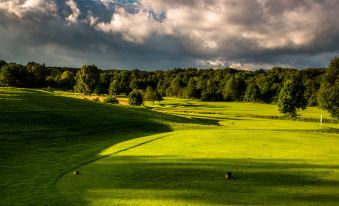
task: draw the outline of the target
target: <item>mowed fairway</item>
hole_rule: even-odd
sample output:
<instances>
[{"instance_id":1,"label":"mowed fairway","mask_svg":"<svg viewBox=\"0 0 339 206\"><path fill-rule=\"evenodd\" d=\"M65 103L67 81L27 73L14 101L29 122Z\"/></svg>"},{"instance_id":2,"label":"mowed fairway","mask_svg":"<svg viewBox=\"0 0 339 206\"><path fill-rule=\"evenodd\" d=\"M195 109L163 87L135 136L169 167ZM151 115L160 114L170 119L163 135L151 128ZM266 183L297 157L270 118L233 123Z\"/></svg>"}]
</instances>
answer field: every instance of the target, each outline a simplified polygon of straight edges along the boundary
<instances>
[{"instance_id":1,"label":"mowed fairway","mask_svg":"<svg viewBox=\"0 0 339 206\"><path fill-rule=\"evenodd\" d=\"M32 90L0 88L0 107L1 191L0 205L22 204L103 205L252 205L339 205L339 125L327 123L321 126L318 122L311 122L254 118L258 116L280 116L275 105L243 103L205 102L190 100L167 99L153 106L147 103L148 109L120 106L107 105L100 103L60 96L54 94ZM322 114L329 120L327 113L314 107L302 112L302 117L310 119L318 118ZM234 178L228 180L224 179L226 171L232 171ZM79 175L72 175L74 169L81 171Z\"/></svg>"}]
</instances>

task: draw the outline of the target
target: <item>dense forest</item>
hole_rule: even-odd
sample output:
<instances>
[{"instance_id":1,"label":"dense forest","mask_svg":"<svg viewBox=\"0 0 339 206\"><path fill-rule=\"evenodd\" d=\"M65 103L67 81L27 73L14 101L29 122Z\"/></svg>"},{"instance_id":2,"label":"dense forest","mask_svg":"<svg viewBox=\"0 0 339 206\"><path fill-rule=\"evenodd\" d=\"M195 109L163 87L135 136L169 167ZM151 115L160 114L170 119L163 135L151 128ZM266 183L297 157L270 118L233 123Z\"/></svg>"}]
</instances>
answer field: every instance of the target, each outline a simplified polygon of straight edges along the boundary
<instances>
[{"instance_id":1,"label":"dense forest","mask_svg":"<svg viewBox=\"0 0 339 206\"><path fill-rule=\"evenodd\" d=\"M86 93L118 95L122 93L135 95L139 93L147 94L145 100L160 100L163 96L183 98L196 98L205 101L238 101L271 103L278 104L281 111L295 117L297 109L302 109L308 106L319 106L329 111L335 117L339 117L339 58L335 57L330 63L328 68L305 69L301 70L290 68L275 67L269 70L244 71L230 68L218 69L175 68L171 70L155 71L123 70L100 70L94 65L83 65L81 69L73 68L47 67L43 64L31 62L26 65L11 63L0 61L0 86L12 87L43 88L63 90Z\"/></svg>"}]
</instances>

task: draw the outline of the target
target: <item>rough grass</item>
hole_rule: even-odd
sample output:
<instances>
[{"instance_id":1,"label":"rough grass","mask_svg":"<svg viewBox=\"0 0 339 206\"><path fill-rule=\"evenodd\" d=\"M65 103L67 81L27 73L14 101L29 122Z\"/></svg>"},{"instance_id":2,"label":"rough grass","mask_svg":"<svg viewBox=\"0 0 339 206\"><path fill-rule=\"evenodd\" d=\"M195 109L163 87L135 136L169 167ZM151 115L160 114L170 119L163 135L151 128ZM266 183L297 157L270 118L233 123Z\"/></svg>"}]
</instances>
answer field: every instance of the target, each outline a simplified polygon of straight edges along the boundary
<instances>
[{"instance_id":1,"label":"rough grass","mask_svg":"<svg viewBox=\"0 0 339 206\"><path fill-rule=\"evenodd\" d=\"M263 205L335 205L339 204L339 124L321 124L312 122L253 118L257 115L268 116L280 116L275 105L242 103L204 102L193 100L168 99L155 105L147 104L147 109L105 104L100 102L65 97L66 93L51 93L34 90L7 88L0 88L0 188L1 192L0 205L56 205L223 205L227 204L236 205L249 204ZM311 108L299 113L306 118L317 118L323 113L324 118L331 119L328 113L316 108ZM233 171L234 179L225 181L224 175L226 171ZM71 174L75 169L80 171L80 176Z\"/></svg>"}]
</instances>

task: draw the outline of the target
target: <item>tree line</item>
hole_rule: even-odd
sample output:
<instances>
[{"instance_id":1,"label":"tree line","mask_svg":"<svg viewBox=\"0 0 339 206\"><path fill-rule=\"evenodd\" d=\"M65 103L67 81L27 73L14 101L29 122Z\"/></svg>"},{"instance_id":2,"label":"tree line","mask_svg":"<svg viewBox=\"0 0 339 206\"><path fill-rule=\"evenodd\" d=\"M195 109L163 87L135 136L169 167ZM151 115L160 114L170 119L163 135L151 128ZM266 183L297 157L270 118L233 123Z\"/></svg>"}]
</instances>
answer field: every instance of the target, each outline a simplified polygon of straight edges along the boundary
<instances>
[{"instance_id":1,"label":"tree line","mask_svg":"<svg viewBox=\"0 0 339 206\"><path fill-rule=\"evenodd\" d=\"M292 68L285 68L277 67L267 70L245 71L230 68L218 69L175 68L170 70L154 71L126 70L100 70L94 65L83 65L81 69L73 68L47 67L43 64L33 62L23 65L0 61L0 86L13 87L42 88L48 88L72 91L88 94L107 94L114 96L122 93L135 97L132 102L139 104L145 101L157 101L166 96L190 99L200 99L204 101L237 101L267 103L277 104L281 112L286 113L293 117L297 115L297 109L303 109L307 106L318 106L327 110L335 117L339 118L339 58L335 57L330 63L328 68L317 68L300 70Z\"/></svg>"}]
</instances>

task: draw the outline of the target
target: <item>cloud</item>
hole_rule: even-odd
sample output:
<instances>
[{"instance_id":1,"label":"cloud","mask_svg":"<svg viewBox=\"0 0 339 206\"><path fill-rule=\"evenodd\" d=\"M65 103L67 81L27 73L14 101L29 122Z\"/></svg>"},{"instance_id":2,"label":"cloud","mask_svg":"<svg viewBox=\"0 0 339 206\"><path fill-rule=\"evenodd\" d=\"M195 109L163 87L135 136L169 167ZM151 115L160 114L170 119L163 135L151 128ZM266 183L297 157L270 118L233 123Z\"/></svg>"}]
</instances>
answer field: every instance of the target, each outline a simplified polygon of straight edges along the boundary
<instances>
[{"instance_id":1,"label":"cloud","mask_svg":"<svg viewBox=\"0 0 339 206\"><path fill-rule=\"evenodd\" d=\"M0 0L0 42L3 50L0 54L0 58L21 59L38 58L31 53L29 49L34 49L44 51L45 62L62 63L52 54L62 51L64 58L75 62L74 64L91 61L107 68L114 66L129 68L139 67L153 69L182 66L213 67L231 66L246 69L268 67L275 64L306 67L311 66L326 66L330 58L339 53L339 25L337 21L337 12L339 8L339 2L335 0L219 0L173 0L169 1L157 0L91 0L87 1L65 0Z\"/></svg>"},{"instance_id":2,"label":"cloud","mask_svg":"<svg viewBox=\"0 0 339 206\"><path fill-rule=\"evenodd\" d=\"M208 54L217 55L223 54L228 57L231 50L236 53L244 53L244 49L250 52L258 51L263 52L274 50L279 50L284 51L295 50L312 49L312 45L317 41L317 45L323 43L320 38L324 36L324 33L331 29L338 29L338 25L334 28L327 23L332 22L336 14L334 8L339 8L337 1L308 1L304 3L297 3L288 0L280 1L262 0L258 1L246 0L241 1L235 0L175 1L139 0L140 11L131 13L124 8L121 8L114 14L110 23L100 23L98 27L104 32L117 33L121 33L124 40L141 43L154 34L161 35L172 35L181 40L187 49L196 55L204 55ZM154 17L161 16L162 13L165 17L160 20ZM280 8L278 13L276 7Z\"/></svg>"},{"instance_id":3,"label":"cloud","mask_svg":"<svg viewBox=\"0 0 339 206\"><path fill-rule=\"evenodd\" d=\"M5 12L9 14L13 14L17 16L18 17L22 17L27 14L30 13L41 13L54 12L56 11L56 7L54 1L50 0L2 0L0 3L0 11Z\"/></svg>"},{"instance_id":4,"label":"cloud","mask_svg":"<svg viewBox=\"0 0 339 206\"><path fill-rule=\"evenodd\" d=\"M148 12L143 10L133 14L128 12L123 8L119 8L113 15L111 21L107 23L101 22L96 25L97 29L98 29L104 32L111 33L117 33L122 35L122 39L126 41L138 43L142 43L154 33L161 31L161 23L153 19L152 15Z\"/></svg>"},{"instance_id":5,"label":"cloud","mask_svg":"<svg viewBox=\"0 0 339 206\"><path fill-rule=\"evenodd\" d=\"M78 7L76 2L73 0L68 0L66 3L67 7L68 5L71 10L71 14L65 19L71 23L75 23L77 22L80 15L80 11Z\"/></svg>"}]
</instances>

